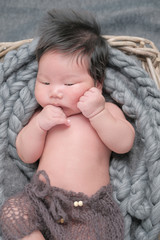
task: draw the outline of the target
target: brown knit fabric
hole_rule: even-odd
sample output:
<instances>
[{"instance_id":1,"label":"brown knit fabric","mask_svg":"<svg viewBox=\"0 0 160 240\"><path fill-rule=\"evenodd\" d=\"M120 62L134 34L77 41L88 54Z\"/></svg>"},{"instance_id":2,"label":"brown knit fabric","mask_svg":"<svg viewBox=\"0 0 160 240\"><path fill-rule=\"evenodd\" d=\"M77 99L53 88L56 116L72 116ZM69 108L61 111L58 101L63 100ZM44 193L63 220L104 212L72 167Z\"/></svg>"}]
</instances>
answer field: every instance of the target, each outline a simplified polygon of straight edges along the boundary
<instances>
[{"instance_id":1,"label":"brown knit fabric","mask_svg":"<svg viewBox=\"0 0 160 240\"><path fill-rule=\"evenodd\" d=\"M82 193L77 193L50 186L49 178L45 172L41 171L33 177L32 181L26 187L24 192L10 198L4 205L1 211L0 220L4 239L9 240L20 239L29 234L35 230L39 229L47 240L99 240L124 240L124 230L123 219L117 205L112 198L112 189L110 184L101 188L97 193L90 197ZM39 180L39 175L41 174L45 177L46 181L45 183Z\"/></svg>"}]
</instances>

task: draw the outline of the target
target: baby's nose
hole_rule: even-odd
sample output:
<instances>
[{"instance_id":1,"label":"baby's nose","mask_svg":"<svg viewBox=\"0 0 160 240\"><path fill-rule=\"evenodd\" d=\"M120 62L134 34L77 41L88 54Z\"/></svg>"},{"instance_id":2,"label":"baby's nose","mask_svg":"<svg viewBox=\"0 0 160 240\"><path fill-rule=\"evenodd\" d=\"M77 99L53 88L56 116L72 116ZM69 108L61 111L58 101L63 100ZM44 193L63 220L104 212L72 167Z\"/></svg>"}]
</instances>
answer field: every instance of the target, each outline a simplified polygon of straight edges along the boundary
<instances>
[{"instance_id":1,"label":"baby's nose","mask_svg":"<svg viewBox=\"0 0 160 240\"><path fill-rule=\"evenodd\" d=\"M52 88L50 94L51 97L53 98L57 98L61 99L63 96L63 95L62 91L58 88Z\"/></svg>"}]
</instances>

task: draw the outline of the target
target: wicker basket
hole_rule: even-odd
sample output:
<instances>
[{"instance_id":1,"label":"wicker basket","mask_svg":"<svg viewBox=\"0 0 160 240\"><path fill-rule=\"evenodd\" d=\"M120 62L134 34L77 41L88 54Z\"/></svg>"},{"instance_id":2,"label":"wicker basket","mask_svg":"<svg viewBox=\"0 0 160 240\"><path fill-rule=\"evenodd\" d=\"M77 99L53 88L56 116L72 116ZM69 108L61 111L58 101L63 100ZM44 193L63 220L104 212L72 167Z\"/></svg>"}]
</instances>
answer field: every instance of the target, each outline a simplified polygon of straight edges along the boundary
<instances>
[{"instance_id":1,"label":"wicker basket","mask_svg":"<svg viewBox=\"0 0 160 240\"><path fill-rule=\"evenodd\" d=\"M160 52L153 42L147 39L137 37L123 36L109 36L105 35L104 37L107 39L109 44L113 47L115 47L129 55L135 55L141 60L143 68L148 72L151 77L155 82L157 85L159 89L160 87Z\"/></svg>"},{"instance_id":2,"label":"wicker basket","mask_svg":"<svg viewBox=\"0 0 160 240\"><path fill-rule=\"evenodd\" d=\"M147 39L137 37L125 36L118 36L104 35L110 45L110 46L115 47L129 55L133 55L137 56L139 60L141 60L143 68L148 72L150 76L155 82L158 88L160 88L160 52L153 42ZM14 42L1 42L0 45L0 58L2 62L3 60L4 55L11 50L16 49L22 45L26 43L28 43L32 41L32 39L25 39L27 40L23 40Z\"/></svg>"},{"instance_id":3,"label":"wicker basket","mask_svg":"<svg viewBox=\"0 0 160 240\"><path fill-rule=\"evenodd\" d=\"M137 37L125 36L116 36L104 35L104 36L110 45L111 46L117 48L122 51L129 55L133 55L137 57L142 63L142 67L148 72L150 76L155 82L158 88L160 89L160 52L153 42L147 39ZM23 40L14 42L0 42L0 61L2 62L5 55L10 51L16 49L22 45L30 42L34 39L25 39L27 40ZM159 235L159 240L160 240L160 236Z\"/></svg>"}]
</instances>

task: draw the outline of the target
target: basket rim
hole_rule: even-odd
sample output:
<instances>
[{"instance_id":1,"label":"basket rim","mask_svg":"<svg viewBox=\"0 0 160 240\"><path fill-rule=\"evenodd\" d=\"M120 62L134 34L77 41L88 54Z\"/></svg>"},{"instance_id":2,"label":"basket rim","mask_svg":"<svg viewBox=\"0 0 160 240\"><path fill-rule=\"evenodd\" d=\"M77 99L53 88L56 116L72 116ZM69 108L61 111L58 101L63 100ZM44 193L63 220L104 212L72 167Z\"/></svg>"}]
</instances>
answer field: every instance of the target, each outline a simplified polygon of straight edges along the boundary
<instances>
[{"instance_id":1,"label":"basket rim","mask_svg":"<svg viewBox=\"0 0 160 240\"><path fill-rule=\"evenodd\" d=\"M135 36L115 35L102 35L107 41L110 46L114 48L116 48L122 51L128 55L133 55L137 57L142 63L142 67L148 72L150 76L155 82L158 88L160 88L160 52L156 45L150 40L145 38ZM29 43L33 41L35 39L31 38L29 39L25 39L13 42L0 42L0 61L2 61L5 56L9 51L14 50L20 47L21 45Z\"/></svg>"}]
</instances>

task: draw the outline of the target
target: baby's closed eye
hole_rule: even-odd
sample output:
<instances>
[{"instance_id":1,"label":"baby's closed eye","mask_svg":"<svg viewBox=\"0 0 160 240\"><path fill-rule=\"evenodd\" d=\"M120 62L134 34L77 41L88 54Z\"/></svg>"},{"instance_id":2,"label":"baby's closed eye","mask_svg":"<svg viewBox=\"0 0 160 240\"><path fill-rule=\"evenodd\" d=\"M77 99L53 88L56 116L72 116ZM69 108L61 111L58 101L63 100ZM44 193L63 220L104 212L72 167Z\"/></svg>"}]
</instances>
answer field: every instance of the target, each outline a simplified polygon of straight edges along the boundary
<instances>
[{"instance_id":1,"label":"baby's closed eye","mask_svg":"<svg viewBox=\"0 0 160 240\"><path fill-rule=\"evenodd\" d=\"M42 84L46 85L50 85L50 83L48 82L42 82Z\"/></svg>"},{"instance_id":2,"label":"baby's closed eye","mask_svg":"<svg viewBox=\"0 0 160 240\"><path fill-rule=\"evenodd\" d=\"M66 86L70 86L74 85L74 83L65 83Z\"/></svg>"}]
</instances>

